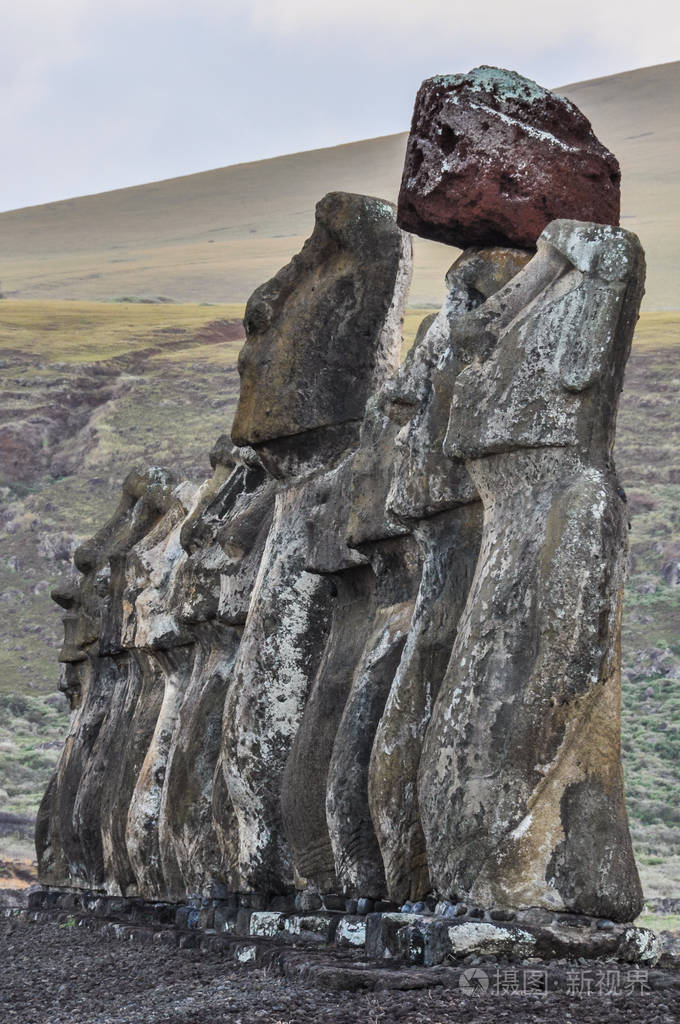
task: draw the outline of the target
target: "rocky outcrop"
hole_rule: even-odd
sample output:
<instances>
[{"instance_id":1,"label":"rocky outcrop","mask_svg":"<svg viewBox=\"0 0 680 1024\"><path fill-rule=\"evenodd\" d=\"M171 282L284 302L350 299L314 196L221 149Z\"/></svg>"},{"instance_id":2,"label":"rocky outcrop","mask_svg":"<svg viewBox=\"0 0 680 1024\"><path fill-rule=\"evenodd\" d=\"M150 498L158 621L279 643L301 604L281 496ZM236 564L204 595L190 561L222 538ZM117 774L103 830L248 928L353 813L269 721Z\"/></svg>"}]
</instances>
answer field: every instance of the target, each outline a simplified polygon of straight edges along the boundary
<instances>
[{"instance_id":1,"label":"rocky outcrop","mask_svg":"<svg viewBox=\"0 0 680 1024\"><path fill-rule=\"evenodd\" d=\"M457 246L490 245L533 246L548 222L562 217L618 225L620 201L620 170L616 158L598 142L587 119L572 103L514 72L483 66L463 75L439 75L425 81L417 94L399 198L398 222L402 228L427 238Z\"/></svg>"},{"instance_id":2,"label":"rocky outcrop","mask_svg":"<svg viewBox=\"0 0 680 1024\"><path fill-rule=\"evenodd\" d=\"M420 169L407 166L401 212L420 198L423 232L435 237L445 221L469 247L449 269L445 304L424 320L403 366L397 366L412 247L387 202L334 192L319 203L314 233L292 262L253 294L246 309L240 397L231 438L219 438L211 455L213 476L196 489L153 471L128 478L120 508L106 527L76 554L81 581L54 595L65 608L64 687L76 709L69 740L41 810L38 841L43 880L159 901L203 898L203 906L251 923L257 934L314 927L286 914L318 910L327 938L336 926L327 913L341 909L439 909L432 929L405 913L377 920L390 955L421 956L493 932L501 950L527 954L515 920L566 914L627 921L640 910L640 892L627 825L620 760L620 618L626 555L626 515L612 458L617 403L643 286L644 260L635 236L597 219L616 219L615 165L574 107L516 76L489 68L423 84L410 141L425 153ZM535 169L528 196L499 188L529 163ZM564 208L582 218L544 223ZM418 118L433 117L426 147ZM468 202L477 202L477 217L464 226ZM458 930L446 922L460 914L470 917ZM452 192L453 168L466 187ZM609 175L598 193L594 173Z\"/></svg>"}]
</instances>

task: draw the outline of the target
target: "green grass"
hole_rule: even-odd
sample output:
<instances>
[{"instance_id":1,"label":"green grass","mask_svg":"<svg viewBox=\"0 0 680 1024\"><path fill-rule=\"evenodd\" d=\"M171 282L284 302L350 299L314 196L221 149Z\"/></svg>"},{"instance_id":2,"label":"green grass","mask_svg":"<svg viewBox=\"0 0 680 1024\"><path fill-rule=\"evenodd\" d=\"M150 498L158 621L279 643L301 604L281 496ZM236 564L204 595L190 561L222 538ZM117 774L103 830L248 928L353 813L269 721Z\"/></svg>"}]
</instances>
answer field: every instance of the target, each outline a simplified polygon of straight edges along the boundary
<instances>
[{"instance_id":1,"label":"green grass","mask_svg":"<svg viewBox=\"0 0 680 1024\"><path fill-rule=\"evenodd\" d=\"M3 810L20 815L35 815L37 803L42 795L42 780L48 777L54 765L63 741L67 719L65 713L65 702L55 695L47 700L32 696L2 693L0 698L0 805Z\"/></svg>"},{"instance_id":2,"label":"green grass","mask_svg":"<svg viewBox=\"0 0 680 1024\"><path fill-rule=\"evenodd\" d=\"M637 926L648 928L656 932L669 931L673 932L680 931L680 915L648 914L643 914L636 919Z\"/></svg>"},{"instance_id":3,"label":"green grass","mask_svg":"<svg viewBox=\"0 0 680 1024\"><path fill-rule=\"evenodd\" d=\"M618 472L628 493L631 523L630 540L630 575L626 591L623 633L622 710L623 755L629 813L647 894L680 894L680 736L680 587L667 584L662 574L664 564L676 548L680 557L680 414L677 397L680 380L680 318L676 313L645 314L640 321L627 373L618 426L616 457Z\"/></svg>"}]
</instances>

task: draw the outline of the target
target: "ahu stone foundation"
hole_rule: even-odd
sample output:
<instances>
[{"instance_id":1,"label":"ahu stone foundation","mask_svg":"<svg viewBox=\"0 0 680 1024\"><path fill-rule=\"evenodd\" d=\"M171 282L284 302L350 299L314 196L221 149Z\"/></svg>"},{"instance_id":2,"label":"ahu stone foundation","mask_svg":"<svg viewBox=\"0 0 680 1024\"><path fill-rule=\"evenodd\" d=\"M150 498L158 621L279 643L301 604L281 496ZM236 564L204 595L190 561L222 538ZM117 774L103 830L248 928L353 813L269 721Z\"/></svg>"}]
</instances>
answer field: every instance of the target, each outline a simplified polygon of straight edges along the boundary
<instances>
[{"instance_id":1,"label":"ahu stone foundation","mask_svg":"<svg viewBox=\"0 0 680 1024\"><path fill-rule=\"evenodd\" d=\"M156 467L131 471L111 520L75 553L77 576L56 589L53 598L65 609L62 687L73 708L67 741L39 811L36 839L43 894L33 896L36 911L73 901L84 914L165 914L173 928L201 919L208 930L291 941L317 926L325 941L365 948L369 955L430 964L480 951L503 957L597 955L654 961L651 939L630 924L643 907L626 814L620 754L620 631L627 553L626 500L613 461L616 411L644 285L644 256L637 237L618 227L619 168L574 106L513 73L485 68L425 82L417 99L398 209L381 199L335 192L319 201L313 234L290 263L252 295L246 307L239 402L231 432L211 452L213 475L197 488ZM465 247L448 272L443 308L423 321L411 350L401 363L402 323L411 275L412 241L404 229Z\"/></svg>"}]
</instances>

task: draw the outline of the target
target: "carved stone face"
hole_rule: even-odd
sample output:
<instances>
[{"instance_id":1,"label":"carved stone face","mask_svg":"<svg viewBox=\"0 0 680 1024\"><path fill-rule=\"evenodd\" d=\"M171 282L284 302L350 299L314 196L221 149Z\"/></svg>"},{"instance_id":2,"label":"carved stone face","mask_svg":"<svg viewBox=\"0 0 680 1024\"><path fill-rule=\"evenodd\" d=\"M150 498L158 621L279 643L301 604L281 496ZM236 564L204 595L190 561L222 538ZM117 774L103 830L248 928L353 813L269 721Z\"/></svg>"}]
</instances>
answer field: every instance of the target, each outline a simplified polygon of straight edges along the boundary
<instances>
[{"instance_id":1,"label":"carved stone face","mask_svg":"<svg viewBox=\"0 0 680 1024\"><path fill-rule=\"evenodd\" d=\"M91 538L76 548L74 562L82 577L76 580L66 580L53 589L51 597L66 613L63 619L64 641L59 657L60 662L73 665L86 660L99 640L102 618L109 614L111 602L111 575L109 559L113 552L125 550L148 531L156 520L173 480L170 475L154 467L143 472L133 470L126 476L118 505L108 522ZM74 687L67 681L67 693Z\"/></svg>"},{"instance_id":2,"label":"carved stone face","mask_svg":"<svg viewBox=\"0 0 680 1024\"><path fill-rule=\"evenodd\" d=\"M125 583L121 594L122 616L121 640L124 647L162 650L188 643L191 637L178 621L173 599L175 581L180 565L187 557L179 542L182 525L196 498L196 488L185 482L174 489L170 506L151 531L134 546L127 556L125 570Z\"/></svg>"},{"instance_id":3,"label":"carved stone face","mask_svg":"<svg viewBox=\"0 0 680 1024\"><path fill-rule=\"evenodd\" d=\"M232 429L232 438L237 445L258 444L360 419L377 375L397 361L401 310L397 301L394 325L390 319L396 291L405 292L410 276L410 240L396 227L394 207L384 201L342 193L330 193L317 205L315 230L299 254L271 280L254 291L247 305L245 316L246 341L239 357L240 397Z\"/></svg>"},{"instance_id":4,"label":"carved stone face","mask_svg":"<svg viewBox=\"0 0 680 1024\"><path fill-rule=\"evenodd\" d=\"M84 661L87 656L87 649L97 642L100 618L99 609L90 592L92 587L84 588L85 581L66 580L54 587L51 593L52 600L66 611L62 620L64 628L64 637L58 660L65 664L74 664Z\"/></svg>"},{"instance_id":5,"label":"carved stone face","mask_svg":"<svg viewBox=\"0 0 680 1024\"><path fill-rule=\"evenodd\" d=\"M187 517L182 527L180 539L186 555L176 575L171 603L176 610L178 621L184 626L217 619L231 625L244 624L259 559L261 535L271 520L276 487L274 481L270 480L257 460L253 458L250 463L237 465L225 479L218 471L206 487L204 498L197 504L196 513Z\"/></svg>"},{"instance_id":6,"label":"carved stone face","mask_svg":"<svg viewBox=\"0 0 680 1024\"><path fill-rule=\"evenodd\" d=\"M354 455L349 492L349 513L347 529L347 542L352 546L406 534L410 532L410 528L387 511L387 496L392 476L395 438L400 428L398 423L388 417L381 407L378 395L368 402L362 427L360 444Z\"/></svg>"},{"instance_id":7,"label":"carved stone face","mask_svg":"<svg viewBox=\"0 0 680 1024\"><path fill-rule=\"evenodd\" d=\"M88 643L99 641L98 654L120 652L122 608L122 586L126 557L131 548L152 530L167 508L175 481L171 474L157 467L150 467L143 471L135 470L130 472L123 483L121 499L111 518L95 535L76 550L73 561L83 577L76 585L70 599L74 605L65 618L65 641L75 628L75 634L89 634ZM74 627L68 622L71 614L80 615L80 624ZM65 607L64 596L54 593L54 599Z\"/></svg>"},{"instance_id":8,"label":"carved stone face","mask_svg":"<svg viewBox=\"0 0 680 1024\"><path fill-rule=\"evenodd\" d=\"M422 323L414 344L398 374L390 384L390 403L385 405L387 413L404 424L396 438L392 481L387 501L388 509L395 515L411 519L420 519L474 500L476 496L474 487L462 463L445 455L442 444L449 420L454 384L463 363L463 352L473 334L481 332L483 343L486 339L484 303L495 294L527 264L532 254L523 250L496 247L488 249L472 249L464 252L447 273L447 298L439 313Z\"/></svg>"},{"instance_id":9,"label":"carved stone face","mask_svg":"<svg viewBox=\"0 0 680 1024\"><path fill-rule=\"evenodd\" d=\"M644 275L644 259L637 238L620 228L570 221L554 221L542 234L532 263L492 299L494 314L488 325L499 338L488 359L471 361L456 379L445 451L454 458L474 459L491 454L535 447L579 447L591 458L608 460L611 449L617 405L628 351L617 351L617 325L624 322L639 301Z\"/></svg>"},{"instance_id":10,"label":"carved stone face","mask_svg":"<svg viewBox=\"0 0 680 1024\"><path fill-rule=\"evenodd\" d=\"M100 620L100 610L97 600L97 595L92 593L92 586L84 586L88 581L64 580L52 589L51 598L66 612L63 618L64 636L58 659L62 663L59 689L67 697L71 710L79 706L82 696L86 689L90 671L89 659L96 652ZM107 587L107 579L96 581ZM101 600L105 600L105 594L101 593ZM105 576L100 572L99 577Z\"/></svg>"},{"instance_id":11,"label":"carved stone face","mask_svg":"<svg viewBox=\"0 0 680 1024\"><path fill-rule=\"evenodd\" d=\"M354 454L350 453L337 467L320 477L316 483L315 502L309 514L307 525L309 543L307 569L312 572L321 573L338 572L367 563L366 558L347 545L347 529L352 510L352 477Z\"/></svg>"},{"instance_id":12,"label":"carved stone face","mask_svg":"<svg viewBox=\"0 0 680 1024\"><path fill-rule=\"evenodd\" d=\"M408 519L420 519L468 502L476 498L475 489L461 461L453 461L443 453L442 442L449 419L454 383L460 368L460 362L447 321L439 316L431 326L424 341L438 356L434 365L428 368L428 385L412 415L396 435L393 469L387 501L388 509L395 515Z\"/></svg>"}]
</instances>

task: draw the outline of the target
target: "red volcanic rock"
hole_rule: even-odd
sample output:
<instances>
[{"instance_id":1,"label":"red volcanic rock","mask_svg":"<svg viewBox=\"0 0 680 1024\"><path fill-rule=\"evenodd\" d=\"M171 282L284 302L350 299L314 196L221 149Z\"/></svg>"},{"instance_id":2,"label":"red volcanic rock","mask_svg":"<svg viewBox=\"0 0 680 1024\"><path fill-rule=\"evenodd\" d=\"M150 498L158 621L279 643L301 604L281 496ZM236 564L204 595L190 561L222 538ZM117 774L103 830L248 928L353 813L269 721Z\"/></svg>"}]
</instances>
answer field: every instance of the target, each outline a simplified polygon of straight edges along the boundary
<instances>
[{"instance_id":1,"label":"red volcanic rock","mask_svg":"<svg viewBox=\"0 0 680 1024\"><path fill-rule=\"evenodd\" d=\"M512 72L483 65L464 75L433 77L422 83L416 98L399 199L397 220L400 227L423 237L465 248L472 245L533 247L541 232L552 219L564 218L618 225L620 204L620 171L617 159L597 140L586 117L569 101Z\"/></svg>"}]
</instances>

